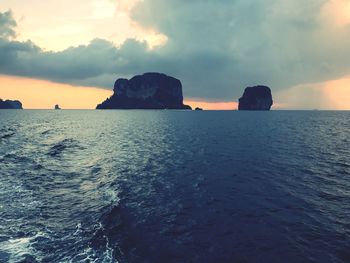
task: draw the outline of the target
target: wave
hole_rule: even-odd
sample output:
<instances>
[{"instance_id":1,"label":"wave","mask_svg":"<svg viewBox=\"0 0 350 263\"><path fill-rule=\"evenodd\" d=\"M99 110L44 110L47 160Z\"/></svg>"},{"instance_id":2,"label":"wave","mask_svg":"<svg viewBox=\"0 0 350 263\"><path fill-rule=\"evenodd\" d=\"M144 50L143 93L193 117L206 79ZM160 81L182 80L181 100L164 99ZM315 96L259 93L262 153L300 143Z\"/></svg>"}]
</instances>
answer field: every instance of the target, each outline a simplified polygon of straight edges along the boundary
<instances>
[{"instance_id":1,"label":"wave","mask_svg":"<svg viewBox=\"0 0 350 263\"><path fill-rule=\"evenodd\" d=\"M75 252L69 255L64 256L64 257L56 260L56 262L83 262L106 263L118 263L114 256L114 249L111 247L107 236L103 236L104 241L106 241L102 245L97 248L93 246L91 242L88 242L80 251L82 252ZM72 236L76 236L80 240L84 235L84 229L81 223L79 223L75 232L67 237L68 238ZM94 235L98 232L104 231L103 225L101 223L97 223L95 228Z\"/></svg>"},{"instance_id":2,"label":"wave","mask_svg":"<svg viewBox=\"0 0 350 263\"><path fill-rule=\"evenodd\" d=\"M107 251L104 249L107 249L109 253L109 258L115 260L112 262L117 262L122 260L123 254L119 248L116 243L116 239L118 239L121 228L123 225L120 214L120 206L114 205L106 212L102 216L99 221L100 221L99 225L89 243L89 245L93 250L98 251Z\"/></svg>"},{"instance_id":3,"label":"wave","mask_svg":"<svg viewBox=\"0 0 350 263\"><path fill-rule=\"evenodd\" d=\"M48 154L49 156L54 157L59 157L65 150L70 149L75 149L73 148L79 149L83 149L80 146L78 141L73 139L65 139L56 143L49 149Z\"/></svg>"},{"instance_id":4,"label":"wave","mask_svg":"<svg viewBox=\"0 0 350 263\"><path fill-rule=\"evenodd\" d=\"M12 238L6 241L0 242L0 260L4 259L8 262L40 262L41 258L42 258L33 246L37 238L46 237L45 233L40 232L35 235L30 237L24 237Z\"/></svg>"},{"instance_id":5,"label":"wave","mask_svg":"<svg viewBox=\"0 0 350 263\"><path fill-rule=\"evenodd\" d=\"M46 135L52 132L51 131L49 128L48 130L46 130L42 132L41 131L41 135Z\"/></svg>"},{"instance_id":6,"label":"wave","mask_svg":"<svg viewBox=\"0 0 350 263\"><path fill-rule=\"evenodd\" d=\"M30 163L34 161L30 158L25 156L19 155L19 154L15 152L10 152L12 153L8 153L1 157L1 159L8 161L10 161L14 163Z\"/></svg>"},{"instance_id":7,"label":"wave","mask_svg":"<svg viewBox=\"0 0 350 263\"><path fill-rule=\"evenodd\" d=\"M18 263L19 262L29 262L33 263L42 262L56 262L60 263L73 262L84 262L107 263L118 263L115 257L114 250L110 244L107 236L103 235L104 242L97 248L96 246L92 246L90 242L86 243L83 238L85 234L80 222L75 232L63 237L58 240L50 233L46 233L40 232L32 236L18 237L0 242L0 262ZM48 244L47 249L52 250L52 244L59 242L60 243L73 238L76 240L75 247L68 251L66 251L62 254L58 251L53 255L42 249L36 249L43 246L42 242ZM95 233L102 231L102 232L106 232L100 222L96 228Z\"/></svg>"},{"instance_id":8,"label":"wave","mask_svg":"<svg viewBox=\"0 0 350 263\"><path fill-rule=\"evenodd\" d=\"M7 139L15 135L15 133L13 132L9 133L7 133L3 135L0 136L0 139Z\"/></svg>"},{"instance_id":9,"label":"wave","mask_svg":"<svg viewBox=\"0 0 350 263\"><path fill-rule=\"evenodd\" d=\"M12 128L2 128L4 129L0 129L0 141L3 140L4 140L8 139L12 137L16 134L14 129Z\"/></svg>"}]
</instances>

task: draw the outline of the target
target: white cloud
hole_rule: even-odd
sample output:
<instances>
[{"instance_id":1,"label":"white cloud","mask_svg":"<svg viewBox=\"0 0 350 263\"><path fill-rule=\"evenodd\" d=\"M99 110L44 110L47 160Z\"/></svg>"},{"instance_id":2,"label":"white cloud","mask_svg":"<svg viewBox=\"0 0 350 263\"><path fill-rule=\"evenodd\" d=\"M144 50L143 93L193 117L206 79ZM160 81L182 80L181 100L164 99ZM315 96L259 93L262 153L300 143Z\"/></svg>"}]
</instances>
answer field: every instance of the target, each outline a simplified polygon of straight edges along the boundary
<instances>
[{"instance_id":1,"label":"white cloud","mask_svg":"<svg viewBox=\"0 0 350 263\"><path fill-rule=\"evenodd\" d=\"M161 45L166 42L166 37L160 34L151 28L144 28L140 25L134 22L130 17L130 12L135 5L140 0L73 0L59 0L61 1L51 0L42 1L36 0L3 0L1 6L0 12L11 9L18 23L18 40L25 41L29 39L41 47L47 50L61 51L71 46L77 46L83 44L87 44L93 39L98 38L102 38L113 42L117 45L121 45L126 39L131 38L137 39L141 41L147 41L152 47Z\"/></svg>"}]
</instances>

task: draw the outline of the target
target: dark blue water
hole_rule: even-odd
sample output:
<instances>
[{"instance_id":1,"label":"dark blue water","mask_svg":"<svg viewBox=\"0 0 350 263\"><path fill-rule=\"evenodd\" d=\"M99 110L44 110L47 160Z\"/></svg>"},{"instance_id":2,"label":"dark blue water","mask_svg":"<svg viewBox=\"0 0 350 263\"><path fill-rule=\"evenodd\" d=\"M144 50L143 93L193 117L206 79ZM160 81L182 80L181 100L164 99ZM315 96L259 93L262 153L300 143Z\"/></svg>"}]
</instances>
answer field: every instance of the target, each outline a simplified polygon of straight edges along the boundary
<instances>
[{"instance_id":1,"label":"dark blue water","mask_svg":"<svg viewBox=\"0 0 350 263\"><path fill-rule=\"evenodd\" d=\"M350 112L324 112L318 111L302 112L192 112L170 111L4 111L0 112L0 262L240 262L350 262Z\"/></svg>"}]
</instances>

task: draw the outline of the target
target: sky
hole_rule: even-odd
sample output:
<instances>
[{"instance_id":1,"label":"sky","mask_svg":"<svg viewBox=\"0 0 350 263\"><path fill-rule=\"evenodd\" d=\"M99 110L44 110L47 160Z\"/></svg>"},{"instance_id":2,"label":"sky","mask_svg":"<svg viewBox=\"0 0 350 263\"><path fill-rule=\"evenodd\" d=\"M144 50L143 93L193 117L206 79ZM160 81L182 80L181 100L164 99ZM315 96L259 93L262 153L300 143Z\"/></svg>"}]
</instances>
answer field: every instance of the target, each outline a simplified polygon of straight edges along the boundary
<instances>
[{"instance_id":1,"label":"sky","mask_svg":"<svg viewBox=\"0 0 350 263\"><path fill-rule=\"evenodd\" d=\"M237 107L237 101L247 86L266 85L272 89L276 109L350 109L350 18L350 0L190 0L45 0L0 0L0 99L20 99L26 108L52 108L54 104L60 104L62 108L93 108L111 94L116 78L127 78L147 72L161 72L180 79L183 85L185 101L193 106L199 106L208 109L229 109Z\"/></svg>"}]
</instances>

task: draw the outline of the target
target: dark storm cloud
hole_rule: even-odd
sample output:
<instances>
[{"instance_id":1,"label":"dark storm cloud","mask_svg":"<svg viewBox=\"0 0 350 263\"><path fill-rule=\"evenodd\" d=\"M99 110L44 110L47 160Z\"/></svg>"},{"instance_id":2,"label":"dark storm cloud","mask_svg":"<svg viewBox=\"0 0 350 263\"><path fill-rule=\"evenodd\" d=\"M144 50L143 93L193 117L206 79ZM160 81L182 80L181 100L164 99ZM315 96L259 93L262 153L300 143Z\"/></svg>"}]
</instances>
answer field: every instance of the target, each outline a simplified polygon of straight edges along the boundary
<instances>
[{"instance_id":1,"label":"dark storm cloud","mask_svg":"<svg viewBox=\"0 0 350 263\"><path fill-rule=\"evenodd\" d=\"M120 48L116 48L112 43L101 39L95 39L88 45L84 45L76 47L72 47L60 52L48 52L41 49L30 41L26 42L13 41L2 38L0 41L0 72L4 74L32 77L50 80L64 83L111 88L117 75L129 76L131 69L135 71L140 70L140 65L136 62L140 61L140 54L142 54L142 60L147 62L147 45L133 40L126 41Z\"/></svg>"},{"instance_id":2,"label":"dark storm cloud","mask_svg":"<svg viewBox=\"0 0 350 263\"><path fill-rule=\"evenodd\" d=\"M13 18L12 11L9 10L9 11L2 13L0 11L0 37L8 38L9 37L15 37L16 35L14 28L17 26L16 22Z\"/></svg>"},{"instance_id":3,"label":"dark storm cloud","mask_svg":"<svg viewBox=\"0 0 350 263\"><path fill-rule=\"evenodd\" d=\"M288 88L294 85L337 78L350 73L350 61L346 59L350 54L350 28L335 29L327 24L320 15L327 0L288 0L284 1L264 0L191 0L144 0L135 7L132 14L133 19L144 27L154 28L168 37L168 44L149 51L147 44L132 40L128 40L118 48L106 40L95 39L88 45L69 48L61 52L46 52L30 42L18 42L7 39L14 34L8 32L0 41L0 73L42 78L60 82L112 88L115 78L130 76L148 71L160 71L182 79L186 96L209 99L230 100L239 96L244 88L249 85L262 84L268 85L276 90ZM0 28L12 30L15 25L10 12L1 15Z\"/></svg>"},{"instance_id":4,"label":"dark storm cloud","mask_svg":"<svg viewBox=\"0 0 350 263\"><path fill-rule=\"evenodd\" d=\"M12 17L12 13L9 11L4 13L0 13L2 18L0 28L5 32L12 32L4 34L0 38L0 73L4 74L31 77L55 81L57 82L108 88L113 88L114 81L118 77L129 77L133 75L154 69L171 74L166 68L167 62L164 63L160 55L153 51L150 51L146 43L141 42L131 39L125 41L122 46L117 47L112 43L106 40L100 39L94 39L87 45L83 45L76 47L71 47L59 52L45 51L30 41L25 42L21 42L10 39L9 36L14 36L13 27L16 25Z\"/></svg>"},{"instance_id":5,"label":"dark storm cloud","mask_svg":"<svg viewBox=\"0 0 350 263\"><path fill-rule=\"evenodd\" d=\"M176 73L184 80L189 96L196 96L223 99L228 96L237 96L246 85L266 84L271 86L275 89L283 89L300 83L320 81L336 78L350 73L350 61L343 59L350 56L349 41L350 43L349 30L342 32L334 32L332 28L328 28L321 16L322 9L327 1L323 0L312 0L308 1L300 0L281 1L263 0L236 0L208 1L196 0L192 1L178 0L145 0L134 10L133 18L143 25L155 28L169 37L167 52L178 59ZM349 36L339 39L333 38L342 33Z\"/></svg>"}]
</instances>

